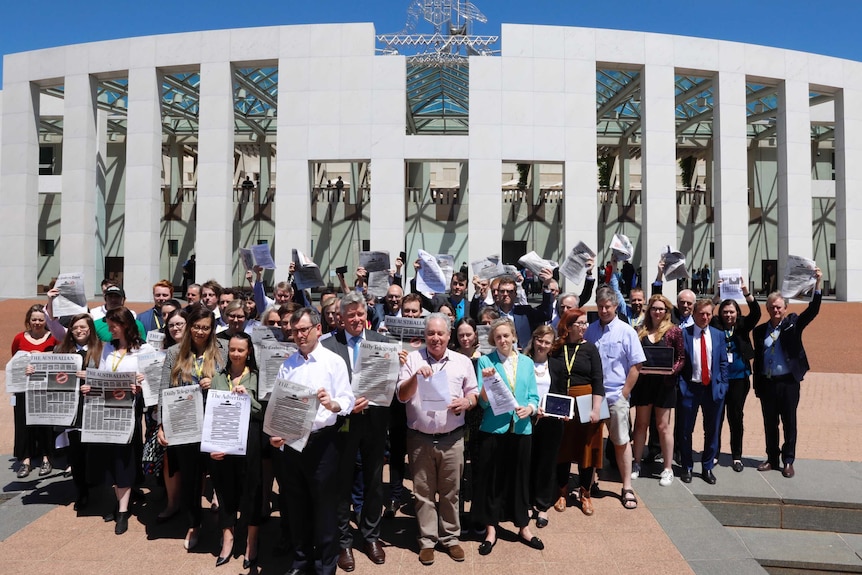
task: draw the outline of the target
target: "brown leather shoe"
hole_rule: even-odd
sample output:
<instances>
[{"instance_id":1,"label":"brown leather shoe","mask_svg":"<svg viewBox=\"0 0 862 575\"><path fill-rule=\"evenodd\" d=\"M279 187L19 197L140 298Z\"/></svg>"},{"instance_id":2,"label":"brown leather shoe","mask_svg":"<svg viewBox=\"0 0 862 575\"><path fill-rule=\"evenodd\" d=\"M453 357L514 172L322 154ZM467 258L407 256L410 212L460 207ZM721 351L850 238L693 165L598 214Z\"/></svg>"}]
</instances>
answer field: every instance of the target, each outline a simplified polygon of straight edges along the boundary
<instances>
[{"instance_id":1,"label":"brown leather shoe","mask_svg":"<svg viewBox=\"0 0 862 575\"><path fill-rule=\"evenodd\" d=\"M419 553L419 561L424 565L432 565L434 562L434 548L422 548Z\"/></svg>"},{"instance_id":2,"label":"brown leather shoe","mask_svg":"<svg viewBox=\"0 0 862 575\"><path fill-rule=\"evenodd\" d=\"M581 509L584 515L590 516L594 514L594 509L591 500L591 495L589 490L581 487L579 490Z\"/></svg>"},{"instance_id":3,"label":"brown leather shoe","mask_svg":"<svg viewBox=\"0 0 862 575\"><path fill-rule=\"evenodd\" d=\"M782 471L782 475L786 478L793 478L795 475L795 471L792 463L787 463L789 464L785 464L784 468Z\"/></svg>"},{"instance_id":4,"label":"brown leather shoe","mask_svg":"<svg viewBox=\"0 0 862 575\"><path fill-rule=\"evenodd\" d=\"M465 553L462 547L456 544L446 548L447 552L452 559L457 562L461 562L465 560Z\"/></svg>"},{"instance_id":5,"label":"brown leather shoe","mask_svg":"<svg viewBox=\"0 0 862 575\"><path fill-rule=\"evenodd\" d=\"M378 540L366 542L365 552L372 562L379 565L385 563L386 556L383 547Z\"/></svg>"},{"instance_id":6,"label":"brown leather shoe","mask_svg":"<svg viewBox=\"0 0 862 575\"><path fill-rule=\"evenodd\" d=\"M352 572L355 568L355 561L352 548L341 549L337 562L338 567L347 572Z\"/></svg>"},{"instance_id":7,"label":"brown leather shoe","mask_svg":"<svg viewBox=\"0 0 862 575\"><path fill-rule=\"evenodd\" d=\"M765 472L770 471L774 469L778 469L778 465L774 466L771 462L767 461L758 465L757 470L761 472Z\"/></svg>"},{"instance_id":8,"label":"brown leather shoe","mask_svg":"<svg viewBox=\"0 0 862 575\"><path fill-rule=\"evenodd\" d=\"M554 509L558 512L564 512L567 506L567 489L563 487L560 491L558 500L554 503Z\"/></svg>"}]
</instances>

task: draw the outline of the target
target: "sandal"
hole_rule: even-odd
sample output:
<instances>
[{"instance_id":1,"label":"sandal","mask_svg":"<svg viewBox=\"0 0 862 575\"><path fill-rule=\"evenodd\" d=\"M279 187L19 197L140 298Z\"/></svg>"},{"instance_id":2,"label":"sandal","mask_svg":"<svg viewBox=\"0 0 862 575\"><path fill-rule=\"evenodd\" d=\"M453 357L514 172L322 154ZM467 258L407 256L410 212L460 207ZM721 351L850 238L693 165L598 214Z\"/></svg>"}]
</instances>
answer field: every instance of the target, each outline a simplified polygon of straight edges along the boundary
<instances>
[{"instance_id":1,"label":"sandal","mask_svg":"<svg viewBox=\"0 0 862 575\"><path fill-rule=\"evenodd\" d=\"M582 487L579 490L579 498L583 515L592 516L594 513L594 509L591 500L591 495L589 490Z\"/></svg>"},{"instance_id":2,"label":"sandal","mask_svg":"<svg viewBox=\"0 0 862 575\"><path fill-rule=\"evenodd\" d=\"M621 493L621 497L623 505L626 509L632 510L637 508L638 502L633 490L624 488Z\"/></svg>"}]
</instances>

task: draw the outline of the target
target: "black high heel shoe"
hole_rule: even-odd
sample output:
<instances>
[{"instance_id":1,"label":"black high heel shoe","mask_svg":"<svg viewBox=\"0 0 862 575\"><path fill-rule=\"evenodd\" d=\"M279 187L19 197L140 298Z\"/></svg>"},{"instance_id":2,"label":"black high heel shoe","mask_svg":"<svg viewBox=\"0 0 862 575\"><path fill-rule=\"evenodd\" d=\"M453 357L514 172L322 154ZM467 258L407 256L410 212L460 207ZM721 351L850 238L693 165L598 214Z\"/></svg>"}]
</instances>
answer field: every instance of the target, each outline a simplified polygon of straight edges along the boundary
<instances>
[{"instance_id":1,"label":"black high heel shoe","mask_svg":"<svg viewBox=\"0 0 862 575\"><path fill-rule=\"evenodd\" d=\"M243 561L242 567L247 570L251 568L257 564L257 557L249 559L247 558L246 557Z\"/></svg>"},{"instance_id":2,"label":"black high heel shoe","mask_svg":"<svg viewBox=\"0 0 862 575\"><path fill-rule=\"evenodd\" d=\"M230 555L223 557L219 556L216 561L216 567L218 567L224 565L228 563L230 559Z\"/></svg>"}]
</instances>

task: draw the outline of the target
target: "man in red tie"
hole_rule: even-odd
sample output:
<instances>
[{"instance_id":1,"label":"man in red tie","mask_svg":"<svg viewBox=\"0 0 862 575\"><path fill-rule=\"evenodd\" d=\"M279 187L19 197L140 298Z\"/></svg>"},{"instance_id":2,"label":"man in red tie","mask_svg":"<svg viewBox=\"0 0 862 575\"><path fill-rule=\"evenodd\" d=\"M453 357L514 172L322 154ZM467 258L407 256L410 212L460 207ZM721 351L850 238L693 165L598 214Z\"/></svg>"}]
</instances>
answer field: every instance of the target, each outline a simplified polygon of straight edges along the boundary
<instances>
[{"instance_id":1,"label":"man in red tie","mask_svg":"<svg viewBox=\"0 0 862 575\"><path fill-rule=\"evenodd\" d=\"M680 451L682 470L680 479L688 484L692 478L692 436L698 409L703 409L704 447L701 458L703 479L710 484L716 484L716 478L712 471L717 453L722 408L728 387L728 368L725 332L709 326L714 305L710 299L700 299L695 303L693 312L694 324L683 329L684 343L686 358L680 377L680 421L682 425Z\"/></svg>"}]
</instances>

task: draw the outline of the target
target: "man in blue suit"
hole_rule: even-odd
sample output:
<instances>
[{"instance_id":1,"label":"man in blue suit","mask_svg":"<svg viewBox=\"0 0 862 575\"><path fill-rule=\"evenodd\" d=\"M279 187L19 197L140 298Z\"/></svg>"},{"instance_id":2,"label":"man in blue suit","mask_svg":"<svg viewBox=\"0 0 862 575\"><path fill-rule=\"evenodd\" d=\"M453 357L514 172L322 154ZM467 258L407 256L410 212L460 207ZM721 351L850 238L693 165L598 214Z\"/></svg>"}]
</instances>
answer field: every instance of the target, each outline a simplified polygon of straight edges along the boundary
<instances>
[{"instance_id":1,"label":"man in blue suit","mask_svg":"<svg viewBox=\"0 0 862 575\"><path fill-rule=\"evenodd\" d=\"M686 358L680 376L680 419L682 426L680 452L682 468L680 479L687 484L692 481L692 436L699 407L703 411L704 447L701 458L703 479L710 484L716 484L716 479L712 471L717 453L722 409L729 384L726 340L724 332L709 325L714 305L710 299L700 299L695 303L693 315L694 325L683 328L683 335Z\"/></svg>"}]
</instances>

